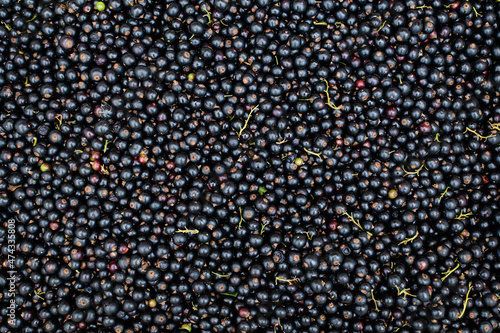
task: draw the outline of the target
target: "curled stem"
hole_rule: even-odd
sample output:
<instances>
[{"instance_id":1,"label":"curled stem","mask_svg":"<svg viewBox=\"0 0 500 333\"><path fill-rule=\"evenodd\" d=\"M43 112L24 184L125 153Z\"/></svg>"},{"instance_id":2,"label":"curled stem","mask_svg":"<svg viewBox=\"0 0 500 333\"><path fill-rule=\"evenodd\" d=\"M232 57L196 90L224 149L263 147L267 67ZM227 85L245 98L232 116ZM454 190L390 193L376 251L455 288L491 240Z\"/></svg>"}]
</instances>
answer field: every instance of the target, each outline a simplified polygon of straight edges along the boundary
<instances>
[{"instance_id":1,"label":"curled stem","mask_svg":"<svg viewBox=\"0 0 500 333\"><path fill-rule=\"evenodd\" d=\"M275 143L278 145L280 145L289 141L285 138L286 139L284 139Z\"/></svg>"},{"instance_id":2,"label":"curled stem","mask_svg":"<svg viewBox=\"0 0 500 333\"><path fill-rule=\"evenodd\" d=\"M54 117L58 120L59 124L58 123L57 127L59 130L61 125L62 125L62 119L63 121L62 116L63 115L59 114L58 115Z\"/></svg>"},{"instance_id":3,"label":"curled stem","mask_svg":"<svg viewBox=\"0 0 500 333\"><path fill-rule=\"evenodd\" d=\"M495 123L489 122L491 128L494 130L500 131L500 123Z\"/></svg>"}]
</instances>

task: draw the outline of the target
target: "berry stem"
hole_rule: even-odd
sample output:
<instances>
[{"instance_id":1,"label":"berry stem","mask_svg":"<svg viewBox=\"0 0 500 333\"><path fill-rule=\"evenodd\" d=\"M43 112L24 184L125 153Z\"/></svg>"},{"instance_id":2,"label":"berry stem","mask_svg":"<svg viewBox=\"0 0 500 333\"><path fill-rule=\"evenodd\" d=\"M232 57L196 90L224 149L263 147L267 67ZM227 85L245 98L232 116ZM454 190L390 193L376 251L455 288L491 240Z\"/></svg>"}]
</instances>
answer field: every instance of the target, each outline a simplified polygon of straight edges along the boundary
<instances>
[{"instance_id":1,"label":"berry stem","mask_svg":"<svg viewBox=\"0 0 500 333\"><path fill-rule=\"evenodd\" d=\"M317 156L317 157L321 158L321 154L322 154L321 152L317 153L314 152L307 149L308 148L303 148L306 153Z\"/></svg>"},{"instance_id":2,"label":"berry stem","mask_svg":"<svg viewBox=\"0 0 500 333\"><path fill-rule=\"evenodd\" d=\"M466 310L468 302L472 298L469 298L470 291L472 290L472 282L469 282L468 289L465 300L464 300L463 304L463 308L461 313L458 317L458 318L462 318Z\"/></svg>"},{"instance_id":3,"label":"berry stem","mask_svg":"<svg viewBox=\"0 0 500 333\"><path fill-rule=\"evenodd\" d=\"M324 91L326 95L327 101L327 103L326 104L331 107L331 108L335 110L339 110L341 108L334 105L336 104L333 104L333 106L330 99L329 90L329 84L327 80L325 79L323 79L326 85L326 89Z\"/></svg>"},{"instance_id":4,"label":"berry stem","mask_svg":"<svg viewBox=\"0 0 500 333\"><path fill-rule=\"evenodd\" d=\"M211 273L219 277L221 277L226 278L230 276L229 274L219 274L215 272L212 271Z\"/></svg>"},{"instance_id":5,"label":"berry stem","mask_svg":"<svg viewBox=\"0 0 500 333\"><path fill-rule=\"evenodd\" d=\"M448 187L450 186L446 187L445 191L441 194L440 199L441 199L445 196L448 191L450 187Z\"/></svg>"},{"instance_id":6,"label":"berry stem","mask_svg":"<svg viewBox=\"0 0 500 333\"><path fill-rule=\"evenodd\" d=\"M232 293L234 294L228 293L221 293L221 295L233 297L237 297L238 295L238 293Z\"/></svg>"},{"instance_id":7,"label":"berry stem","mask_svg":"<svg viewBox=\"0 0 500 333\"><path fill-rule=\"evenodd\" d=\"M181 229L176 231L176 233L189 233L198 234L200 230L194 229L191 230L186 227L184 228L186 229Z\"/></svg>"},{"instance_id":8,"label":"berry stem","mask_svg":"<svg viewBox=\"0 0 500 333\"><path fill-rule=\"evenodd\" d=\"M242 215L242 211L241 207L239 207L240 219L238 226L238 229L242 229L241 228L242 221L243 222L245 221Z\"/></svg>"},{"instance_id":9,"label":"berry stem","mask_svg":"<svg viewBox=\"0 0 500 333\"><path fill-rule=\"evenodd\" d=\"M275 281L276 286L278 283L278 281L290 283L291 284L295 282L301 282L299 281L301 280L296 277L292 278L294 279L289 279L277 277L276 276Z\"/></svg>"},{"instance_id":10,"label":"berry stem","mask_svg":"<svg viewBox=\"0 0 500 333\"><path fill-rule=\"evenodd\" d=\"M476 135L478 141L483 139L486 140L491 137L493 137L496 135L491 134L487 136L480 135L477 131L473 130L468 127L465 128L467 129L463 132L464 134L468 131Z\"/></svg>"},{"instance_id":11,"label":"berry stem","mask_svg":"<svg viewBox=\"0 0 500 333\"><path fill-rule=\"evenodd\" d=\"M371 299L369 299L373 301L375 306L375 310L378 312L380 312L380 309L378 307L377 302L379 302L379 301L375 299L374 294L374 292L372 288L371 291Z\"/></svg>"},{"instance_id":12,"label":"berry stem","mask_svg":"<svg viewBox=\"0 0 500 333\"><path fill-rule=\"evenodd\" d=\"M381 28L382 30L385 25L387 21L384 21L382 25L377 31L377 33L380 32Z\"/></svg>"},{"instance_id":13,"label":"berry stem","mask_svg":"<svg viewBox=\"0 0 500 333\"><path fill-rule=\"evenodd\" d=\"M398 296L403 295L403 299L406 300L406 296L415 297L416 297L415 295L411 294L410 295L410 290L409 288L405 288L400 290L398 286L396 284L395 286L398 292Z\"/></svg>"},{"instance_id":14,"label":"berry stem","mask_svg":"<svg viewBox=\"0 0 500 333\"><path fill-rule=\"evenodd\" d=\"M447 280L445 279L449 277L449 275L450 275L456 270L460 267L460 263L459 263L452 269L448 269L448 271L441 274L445 274L445 276L441 278L442 281Z\"/></svg>"},{"instance_id":15,"label":"berry stem","mask_svg":"<svg viewBox=\"0 0 500 333\"><path fill-rule=\"evenodd\" d=\"M405 244L413 242L418 236L419 234L418 230L415 235L413 237L409 238L407 238L399 243L398 245L403 245L401 244L407 245Z\"/></svg>"},{"instance_id":16,"label":"berry stem","mask_svg":"<svg viewBox=\"0 0 500 333\"><path fill-rule=\"evenodd\" d=\"M416 171L412 171L410 172L405 170L404 165L403 167L403 171L406 173L404 174L405 176L410 175L415 175L416 173L417 177L419 176L419 172L425 167L425 159L422 163L422 164L419 169L414 170Z\"/></svg>"},{"instance_id":17,"label":"berry stem","mask_svg":"<svg viewBox=\"0 0 500 333\"><path fill-rule=\"evenodd\" d=\"M280 145L289 141L285 138L286 139L282 139L282 140L275 143L278 145Z\"/></svg>"},{"instance_id":18,"label":"berry stem","mask_svg":"<svg viewBox=\"0 0 500 333\"><path fill-rule=\"evenodd\" d=\"M203 15L203 17L207 17L208 20L207 25L210 25L212 23L211 14L208 10L206 4L203 9L204 10L206 14Z\"/></svg>"},{"instance_id":19,"label":"berry stem","mask_svg":"<svg viewBox=\"0 0 500 333\"><path fill-rule=\"evenodd\" d=\"M454 218L457 220L462 220L474 214L472 212L466 213L464 215L463 210L462 210L459 215Z\"/></svg>"},{"instance_id":20,"label":"berry stem","mask_svg":"<svg viewBox=\"0 0 500 333\"><path fill-rule=\"evenodd\" d=\"M352 223L356 225L359 229L367 233L368 235L373 236L373 234L367 231L362 227L360 223L353 218L352 213L350 215L348 212L344 212L343 215L349 216L348 217Z\"/></svg>"},{"instance_id":21,"label":"berry stem","mask_svg":"<svg viewBox=\"0 0 500 333\"><path fill-rule=\"evenodd\" d=\"M242 133L247 127L251 116L253 112L257 109L258 109L259 105L258 105L254 107L253 107L249 113L245 121L245 123L243 127L240 126L240 130L238 134L238 137L240 137Z\"/></svg>"},{"instance_id":22,"label":"berry stem","mask_svg":"<svg viewBox=\"0 0 500 333\"><path fill-rule=\"evenodd\" d=\"M26 21L26 22L30 22L34 20L34 18L35 20L37 16L36 12L33 17Z\"/></svg>"}]
</instances>

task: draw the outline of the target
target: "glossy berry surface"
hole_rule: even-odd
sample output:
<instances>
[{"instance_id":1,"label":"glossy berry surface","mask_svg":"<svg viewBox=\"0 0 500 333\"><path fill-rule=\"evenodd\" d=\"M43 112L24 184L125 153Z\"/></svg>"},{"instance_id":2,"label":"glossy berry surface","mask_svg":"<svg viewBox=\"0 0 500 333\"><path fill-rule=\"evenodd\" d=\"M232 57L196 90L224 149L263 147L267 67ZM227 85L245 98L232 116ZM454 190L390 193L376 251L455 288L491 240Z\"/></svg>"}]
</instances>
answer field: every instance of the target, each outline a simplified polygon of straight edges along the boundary
<instances>
[{"instance_id":1,"label":"glossy berry surface","mask_svg":"<svg viewBox=\"0 0 500 333\"><path fill-rule=\"evenodd\" d=\"M431 0L379 1L289 0L193 1L114 0L98 1L0 0L0 284L0 332L263 332L267 333L372 332L500 332L500 187L500 5L499 1Z\"/></svg>"}]
</instances>

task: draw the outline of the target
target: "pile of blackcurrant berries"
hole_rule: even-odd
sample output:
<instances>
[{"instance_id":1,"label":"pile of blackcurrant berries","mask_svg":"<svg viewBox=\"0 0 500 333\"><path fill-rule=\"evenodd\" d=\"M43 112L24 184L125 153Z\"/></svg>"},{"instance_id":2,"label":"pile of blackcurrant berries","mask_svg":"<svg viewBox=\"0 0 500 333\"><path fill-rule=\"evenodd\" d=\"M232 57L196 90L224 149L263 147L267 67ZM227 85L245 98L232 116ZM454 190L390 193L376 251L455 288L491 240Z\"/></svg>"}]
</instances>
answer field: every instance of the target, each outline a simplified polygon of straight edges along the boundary
<instances>
[{"instance_id":1,"label":"pile of blackcurrant berries","mask_svg":"<svg viewBox=\"0 0 500 333\"><path fill-rule=\"evenodd\" d=\"M101 332L197 333L222 332L288 333L371 332L489 333L500 331L500 6L499 0L0 0L0 332L40 333Z\"/></svg>"}]
</instances>

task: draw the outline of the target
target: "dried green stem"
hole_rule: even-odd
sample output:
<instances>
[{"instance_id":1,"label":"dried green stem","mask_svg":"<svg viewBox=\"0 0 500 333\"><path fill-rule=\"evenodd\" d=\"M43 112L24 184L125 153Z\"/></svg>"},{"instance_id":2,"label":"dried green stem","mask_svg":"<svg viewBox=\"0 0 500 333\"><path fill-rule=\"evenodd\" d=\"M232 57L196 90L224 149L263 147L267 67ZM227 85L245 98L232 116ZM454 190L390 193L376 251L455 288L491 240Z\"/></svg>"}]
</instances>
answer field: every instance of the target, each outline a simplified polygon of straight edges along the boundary
<instances>
[{"instance_id":1,"label":"dried green stem","mask_svg":"<svg viewBox=\"0 0 500 333\"><path fill-rule=\"evenodd\" d=\"M286 139L282 139L282 140L275 143L278 145L280 145L289 141L285 138Z\"/></svg>"},{"instance_id":2,"label":"dried green stem","mask_svg":"<svg viewBox=\"0 0 500 333\"><path fill-rule=\"evenodd\" d=\"M221 295L233 297L237 297L238 295L238 293L232 293L234 294L228 293L221 293Z\"/></svg>"},{"instance_id":3,"label":"dried green stem","mask_svg":"<svg viewBox=\"0 0 500 333\"><path fill-rule=\"evenodd\" d=\"M238 134L238 137L240 137L242 133L247 127L252 114L253 114L254 111L259 108L259 105L253 107L249 113L245 121L245 123L243 127L240 126L240 130Z\"/></svg>"},{"instance_id":4,"label":"dried green stem","mask_svg":"<svg viewBox=\"0 0 500 333\"><path fill-rule=\"evenodd\" d=\"M378 312L380 312L379 308L378 307L377 302L379 302L379 301L375 299L373 289L371 289L371 299L369 299L373 301L375 306L375 310Z\"/></svg>"},{"instance_id":5,"label":"dried green stem","mask_svg":"<svg viewBox=\"0 0 500 333\"><path fill-rule=\"evenodd\" d=\"M441 199L445 196L448 191L450 187L448 186L442 194L441 193L440 199Z\"/></svg>"},{"instance_id":6,"label":"dried green stem","mask_svg":"<svg viewBox=\"0 0 500 333\"><path fill-rule=\"evenodd\" d=\"M204 10L206 14L203 15L203 17L207 17L208 20L207 25L210 25L212 21L211 17L211 13L208 10L206 4L203 9Z\"/></svg>"},{"instance_id":7,"label":"dried green stem","mask_svg":"<svg viewBox=\"0 0 500 333\"><path fill-rule=\"evenodd\" d=\"M35 295L36 296L41 299L44 300L44 298L39 295L41 295L45 294L45 292L37 291L35 289L34 293Z\"/></svg>"},{"instance_id":8,"label":"dried green stem","mask_svg":"<svg viewBox=\"0 0 500 333\"><path fill-rule=\"evenodd\" d=\"M229 274L219 274L215 272L212 271L211 273L219 277L226 278L230 276Z\"/></svg>"},{"instance_id":9,"label":"dried green stem","mask_svg":"<svg viewBox=\"0 0 500 333\"><path fill-rule=\"evenodd\" d=\"M416 171L412 171L410 172L405 170L404 165L403 167L403 171L406 173L403 175L407 176L405 175L415 175L415 173L418 177L419 176L419 172L425 167L425 159L422 163L422 164L419 169L414 170Z\"/></svg>"},{"instance_id":10,"label":"dried green stem","mask_svg":"<svg viewBox=\"0 0 500 333\"><path fill-rule=\"evenodd\" d=\"M195 229L188 229L186 226L185 229L180 229L175 232L178 233L189 233L198 234L199 232L199 230Z\"/></svg>"},{"instance_id":11,"label":"dried green stem","mask_svg":"<svg viewBox=\"0 0 500 333\"><path fill-rule=\"evenodd\" d=\"M326 104L331 107L331 108L335 110L339 110L340 108L331 103L331 101L329 93L329 84L327 80L325 79L323 79L326 85L326 89L324 91L326 95L327 101L327 103Z\"/></svg>"},{"instance_id":12,"label":"dried green stem","mask_svg":"<svg viewBox=\"0 0 500 333\"><path fill-rule=\"evenodd\" d=\"M307 149L308 148L303 148L306 153L317 156L317 157L321 158L321 154L322 154L321 152L317 153L314 152Z\"/></svg>"},{"instance_id":13,"label":"dried green stem","mask_svg":"<svg viewBox=\"0 0 500 333\"><path fill-rule=\"evenodd\" d=\"M447 279L445 278L447 278L456 270L460 267L460 263L459 263L453 268L447 269L449 270L443 273L441 273L445 275L440 279L443 281Z\"/></svg>"},{"instance_id":14,"label":"dried green stem","mask_svg":"<svg viewBox=\"0 0 500 333\"><path fill-rule=\"evenodd\" d=\"M37 16L36 12L33 17L25 22L30 22L34 20L34 18L35 20Z\"/></svg>"},{"instance_id":15,"label":"dried green stem","mask_svg":"<svg viewBox=\"0 0 500 333\"><path fill-rule=\"evenodd\" d=\"M307 231L303 231L302 233L306 235L309 240L312 240L313 236Z\"/></svg>"},{"instance_id":16,"label":"dried green stem","mask_svg":"<svg viewBox=\"0 0 500 333\"><path fill-rule=\"evenodd\" d=\"M348 216L349 220L354 224L361 230L367 233L368 235L373 236L373 234L367 231L362 227L360 223L353 218L352 213L350 214L347 212L345 212L342 214Z\"/></svg>"},{"instance_id":17,"label":"dried green stem","mask_svg":"<svg viewBox=\"0 0 500 333\"><path fill-rule=\"evenodd\" d=\"M381 31L379 30L382 30L385 25L387 21L384 21L382 25L377 31L377 33Z\"/></svg>"},{"instance_id":18,"label":"dried green stem","mask_svg":"<svg viewBox=\"0 0 500 333\"><path fill-rule=\"evenodd\" d=\"M407 238L399 243L398 245L407 245L405 244L410 243L412 242L418 237L419 233L418 230L415 235L413 237L409 238Z\"/></svg>"},{"instance_id":19,"label":"dried green stem","mask_svg":"<svg viewBox=\"0 0 500 333\"><path fill-rule=\"evenodd\" d=\"M242 211L241 207L239 207L240 219L238 226L238 229L242 229L241 228L242 221L243 222L245 221L242 215Z\"/></svg>"},{"instance_id":20,"label":"dried green stem","mask_svg":"<svg viewBox=\"0 0 500 333\"><path fill-rule=\"evenodd\" d=\"M277 277L275 279L275 283L277 286L278 282L278 281L290 283L290 284L296 282L301 282L299 281L301 280L296 277L292 279L289 279Z\"/></svg>"},{"instance_id":21,"label":"dried green stem","mask_svg":"<svg viewBox=\"0 0 500 333\"><path fill-rule=\"evenodd\" d=\"M411 294L410 295L410 290L409 288L401 289L396 285L395 286L398 292L398 296L403 295L403 299L407 300L406 299L407 296L413 297L417 297L415 295Z\"/></svg>"},{"instance_id":22,"label":"dried green stem","mask_svg":"<svg viewBox=\"0 0 500 333\"><path fill-rule=\"evenodd\" d=\"M462 311L459 316L458 318L462 318L465 313L467 306L469 300L471 300L471 298L469 298L470 291L472 290L472 282L469 282L468 289L466 296L466 297L463 303L463 307Z\"/></svg>"},{"instance_id":23,"label":"dried green stem","mask_svg":"<svg viewBox=\"0 0 500 333\"><path fill-rule=\"evenodd\" d=\"M462 220L473 215L473 213L471 212L467 213L463 213L463 210L462 210L459 215L455 217L455 219L460 220Z\"/></svg>"},{"instance_id":24,"label":"dried green stem","mask_svg":"<svg viewBox=\"0 0 500 333\"><path fill-rule=\"evenodd\" d=\"M465 128L467 129L463 132L464 134L469 131L475 135L476 135L478 141L483 139L486 140L491 137L493 137L496 135L491 134L487 136L480 135L477 131L473 130L468 127Z\"/></svg>"},{"instance_id":25,"label":"dried green stem","mask_svg":"<svg viewBox=\"0 0 500 333\"><path fill-rule=\"evenodd\" d=\"M12 29L11 26L3 21L0 22L5 26L5 28L9 31L13 30Z\"/></svg>"}]
</instances>

